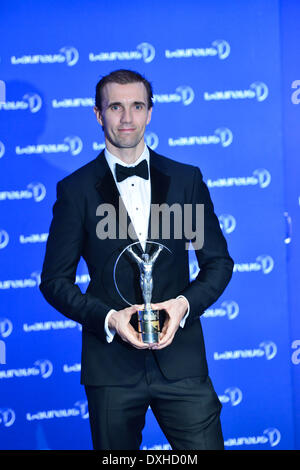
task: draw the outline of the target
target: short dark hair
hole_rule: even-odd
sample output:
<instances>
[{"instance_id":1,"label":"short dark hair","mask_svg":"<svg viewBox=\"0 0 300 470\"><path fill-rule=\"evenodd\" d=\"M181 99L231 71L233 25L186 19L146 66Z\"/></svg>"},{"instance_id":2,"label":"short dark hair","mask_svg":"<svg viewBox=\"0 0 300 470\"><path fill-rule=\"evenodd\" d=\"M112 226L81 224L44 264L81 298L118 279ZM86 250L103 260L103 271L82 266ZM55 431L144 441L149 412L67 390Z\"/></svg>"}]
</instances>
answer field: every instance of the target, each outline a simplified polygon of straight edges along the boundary
<instances>
[{"instance_id":1,"label":"short dark hair","mask_svg":"<svg viewBox=\"0 0 300 470\"><path fill-rule=\"evenodd\" d=\"M130 70L124 69L121 69L110 72L108 75L102 77L97 84L96 87L95 105L101 112L102 108L102 91L104 86L108 83L128 84L131 83L142 82L146 88L148 103L148 108L153 107L153 92L151 83L144 77L140 73Z\"/></svg>"}]
</instances>

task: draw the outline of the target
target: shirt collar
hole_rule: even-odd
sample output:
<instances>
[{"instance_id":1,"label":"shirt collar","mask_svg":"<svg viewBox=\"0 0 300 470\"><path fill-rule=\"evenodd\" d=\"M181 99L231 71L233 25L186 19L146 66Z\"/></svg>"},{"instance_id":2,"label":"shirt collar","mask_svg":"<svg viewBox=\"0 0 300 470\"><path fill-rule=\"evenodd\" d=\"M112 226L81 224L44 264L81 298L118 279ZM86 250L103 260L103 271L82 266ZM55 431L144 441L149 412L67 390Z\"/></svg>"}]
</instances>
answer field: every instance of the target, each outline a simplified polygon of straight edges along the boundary
<instances>
[{"instance_id":1,"label":"shirt collar","mask_svg":"<svg viewBox=\"0 0 300 470\"><path fill-rule=\"evenodd\" d=\"M138 165L143 159L146 159L149 168L149 156L150 158L149 150L146 144L145 143L144 149L138 160L133 163L135 164L127 164L122 161L122 160L111 153L105 148L104 154L111 171L115 179L115 164L117 163L123 166L128 166L126 167L134 166Z\"/></svg>"}]
</instances>

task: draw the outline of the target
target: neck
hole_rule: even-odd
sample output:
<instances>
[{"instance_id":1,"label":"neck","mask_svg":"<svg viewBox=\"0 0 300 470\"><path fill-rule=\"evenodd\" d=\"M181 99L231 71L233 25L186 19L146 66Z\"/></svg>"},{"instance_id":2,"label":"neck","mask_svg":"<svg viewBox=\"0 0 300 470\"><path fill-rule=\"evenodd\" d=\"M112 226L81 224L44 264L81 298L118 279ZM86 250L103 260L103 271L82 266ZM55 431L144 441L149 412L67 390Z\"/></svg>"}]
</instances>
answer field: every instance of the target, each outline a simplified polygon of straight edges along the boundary
<instances>
[{"instance_id":1,"label":"neck","mask_svg":"<svg viewBox=\"0 0 300 470\"><path fill-rule=\"evenodd\" d=\"M124 163L128 164L132 164L136 162L141 155L144 149L145 143L143 139L142 139L136 147L130 148L121 148L117 147L112 144L107 140L106 141L106 147L109 152L118 158Z\"/></svg>"}]
</instances>

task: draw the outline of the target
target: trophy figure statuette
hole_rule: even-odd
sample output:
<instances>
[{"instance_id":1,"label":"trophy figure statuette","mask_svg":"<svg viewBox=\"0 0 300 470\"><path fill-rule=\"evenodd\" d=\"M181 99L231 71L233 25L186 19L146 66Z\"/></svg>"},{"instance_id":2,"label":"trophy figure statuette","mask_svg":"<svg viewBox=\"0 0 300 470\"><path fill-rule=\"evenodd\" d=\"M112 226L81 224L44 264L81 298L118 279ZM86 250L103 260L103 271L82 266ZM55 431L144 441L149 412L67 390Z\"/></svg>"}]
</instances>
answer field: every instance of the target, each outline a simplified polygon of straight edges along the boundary
<instances>
[{"instance_id":1,"label":"trophy figure statuette","mask_svg":"<svg viewBox=\"0 0 300 470\"><path fill-rule=\"evenodd\" d=\"M128 252L130 253L137 263L140 271L140 284L144 301L144 309L138 311L138 317L139 331L142 336L143 342L148 343L157 343L159 340L159 333L160 329L159 324L159 310L152 310L151 306L151 302L153 286L153 281L152 274L153 266L159 254L162 250L163 246L159 244L157 249L151 256L144 252L141 257L134 252L132 246L128 246Z\"/></svg>"},{"instance_id":2,"label":"trophy figure statuette","mask_svg":"<svg viewBox=\"0 0 300 470\"><path fill-rule=\"evenodd\" d=\"M165 246L157 242L152 241L148 241L145 243L152 245L157 245L157 248L153 251L152 249L152 254L144 253L140 256L132 249L134 245L140 244L140 242L135 242L130 245L125 247L118 257L115 263L113 274L115 286L120 296L127 304L132 305L121 293L117 285L116 276L117 266L120 259L125 252L128 252L131 258L135 260L138 265L140 274L140 285L144 302L144 308L138 311L138 330L144 343L158 343L160 330L159 319L159 310L152 310L151 305L153 286L153 280L152 273L154 264L162 250L165 249L170 253L172 252Z\"/></svg>"}]
</instances>

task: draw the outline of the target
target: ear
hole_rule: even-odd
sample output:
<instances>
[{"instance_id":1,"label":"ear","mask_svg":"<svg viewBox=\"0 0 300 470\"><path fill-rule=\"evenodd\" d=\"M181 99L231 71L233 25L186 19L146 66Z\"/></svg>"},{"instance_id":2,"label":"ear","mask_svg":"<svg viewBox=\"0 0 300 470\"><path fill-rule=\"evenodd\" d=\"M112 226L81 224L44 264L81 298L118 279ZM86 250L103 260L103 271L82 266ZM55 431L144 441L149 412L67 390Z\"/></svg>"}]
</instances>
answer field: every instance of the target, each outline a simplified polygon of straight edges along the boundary
<instances>
[{"instance_id":1,"label":"ear","mask_svg":"<svg viewBox=\"0 0 300 470\"><path fill-rule=\"evenodd\" d=\"M93 110L96 116L96 118L98 122L102 127L103 125L103 120L101 112L98 107L94 106Z\"/></svg>"},{"instance_id":2,"label":"ear","mask_svg":"<svg viewBox=\"0 0 300 470\"><path fill-rule=\"evenodd\" d=\"M150 123L152 115L152 108L153 110L152 106L148 111L148 114L146 124L148 125Z\"/></svg>"}]
</instances>

